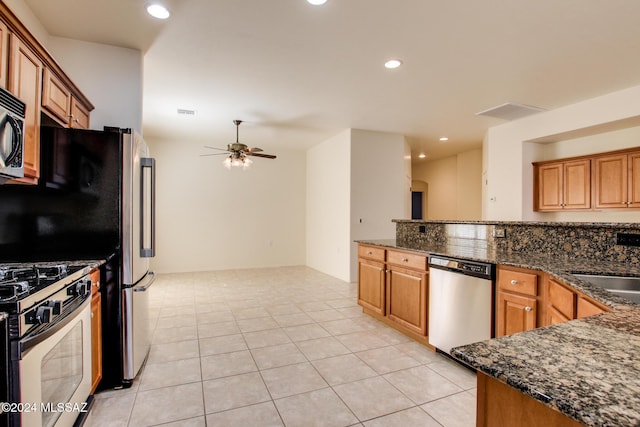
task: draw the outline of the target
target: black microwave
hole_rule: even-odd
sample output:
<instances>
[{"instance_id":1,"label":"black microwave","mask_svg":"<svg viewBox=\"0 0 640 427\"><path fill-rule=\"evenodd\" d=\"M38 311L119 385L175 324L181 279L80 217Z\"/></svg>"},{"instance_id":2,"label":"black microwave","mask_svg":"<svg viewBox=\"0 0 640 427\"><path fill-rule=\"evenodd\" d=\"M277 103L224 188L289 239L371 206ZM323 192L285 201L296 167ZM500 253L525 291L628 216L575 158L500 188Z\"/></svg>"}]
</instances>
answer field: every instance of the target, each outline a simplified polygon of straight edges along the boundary
<instances>
[{"instance_id":1,"label":"black microwave","mask_svg":"<svg viewBox=\"0 0 640 427\"><path fill-rule=\"evenodd\" d=\"M24 177L24 135L25 103L18 99L12 94L4 89L0 88L0 184L10 179L20 178Z\"/></svg>"}]
</instances>

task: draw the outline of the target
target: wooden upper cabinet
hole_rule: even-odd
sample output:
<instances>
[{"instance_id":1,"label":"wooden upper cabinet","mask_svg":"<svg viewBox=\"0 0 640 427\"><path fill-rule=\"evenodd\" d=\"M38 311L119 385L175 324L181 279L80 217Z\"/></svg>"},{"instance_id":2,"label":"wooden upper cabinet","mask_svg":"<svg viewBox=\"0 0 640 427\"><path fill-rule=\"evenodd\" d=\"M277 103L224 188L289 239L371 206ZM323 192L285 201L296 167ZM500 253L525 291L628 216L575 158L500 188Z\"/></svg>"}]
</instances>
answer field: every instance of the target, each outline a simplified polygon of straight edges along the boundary
<instances>
[{"instance_id":1,"label":"wooden upper cabinet","mask_svg":"<svg viewBox=\"0 0 640 427\"><path fill-rule=\"evenodd\" d=\"M627 154L616 155L596 158L594 162L595 186L595 208L620 208L627 207L627 180L628 176L627 169Z\"/></svg>"},{"instance_id":2,"label":"wooden upper cabinet","mask_svg":"<svg viewBox=\"0 0 640 427\"><path fill-rule=\"evenodd\" d=\"M564 195L564 209L587 209L591 208L591 160L580 160L564 163L564 181L563 185Z\"/></svg>"},{"instance_id":3,"label":"wooden upper cabinet","mask_svg":"<svg viewBox=\"0 0 640 427\"><path fill-rule=\"evenodd\" d=\"M636 152L628 155L628 186L629 202L628 206L634 208L640 208L640 152Z\"/></svg>"},{"instance_id":4,"label":"wooden upper cabinet","mask_svg":"<svg viewBox=\"0 0 640 427\"><path fill-rule=\"evenodd\" d=\"M595 180L595 208L636 208L640 207L640 152L631 152L599 157L594 160Z\"/></svg>"},{"instance_id":5,"label":"wooden upper cabinet","mask_svg":"<svg viewBox=\"0 0 640 427\"><path fill-rule=\"evenodd\" d=\"M10 34L10 50L8 84L9 90L26 104L26 114L24 126L24 178L17 180L21 182L36 183L39 176L40 116L42 78L43 64L36 54L27 47L15 34Z\"/></svg>"},{"instance_id":6,"label":"wooden upper cabinet","mask_svg":"<svg viewBox=\"0 0 640 427\"><path fill-rule=\"evenodd\" d=\"M71 102L71 119L69 125L71 128L88 129L90 121L90 109L83 104L78 101L75 97L72 97Z\"/></svg>"},{"instance_id":7,"label":"wooden upper cabinet","mask_svg":"<svg viewBox=\"0 0 640 427\"><path fill-rule=\"evenodd\" d=\"M598 154L576 158L534 163L534 210L542 211L636 208L640 208L640 151L636 148Z\"/></svg>"},{"instance_id":8,"label":"wooden upper cabinet","mask_svg":"<svg viewBox=\"0 0 640 427\"><path fill-rule=\"evenodd\" d=\"M566 162L559 162L540 165L535 167L536 198L535 203L536 210L543 211L553 211L567 209L591 209L591 188L590 184L591 174L591 163L589 159Z\"/></svg>"},{"instance_id":9,"label":"wooden upper cabinet","mask_svg":"<svg viewBox=\"0 0 640 427\"><path fill-rule=\"evenodd\" d=\"M0 87L7 89L8 79L8 69L9 47L9 32L8 28L4 23L0 21Z\"/></svg>"},{"instance_id":10,"label":"wooden upper cabinet","mask_svg":"<svg viewBox=\"0 0 640 427\"><path fill-rule=\"evenodd\" d=\"M90 108L84 105L74 96L69 88L53 73L46 67L43 74L42 105L44 111L57 122L66 127L88 129L89 123Z\"/></svg>"},{"instance_id":11,"label":"wooden upper cabinet","mask_svg":"<svg viewBox=\"0 0 640 427\"><path fill-rule=\"evenodd\" d=\"M47 68L45 68L43 74L42 106L52 117L65 124L68 123L70 115L71 99L71 91Z\"/></svg>"},{"instance_id":12,"label":"wooden upper cabinet","mask_svg":"<svg viewBox=\"0 0 640 427\"><path fill-rule=\"evenodd\" d=\"M562 193L563 169L563 163L557 163L541 166L536 168L536 176L537 192L536 209L541 211L550 210L558 210L562 209L563 197Z\"/></svg>"}]
</instances>

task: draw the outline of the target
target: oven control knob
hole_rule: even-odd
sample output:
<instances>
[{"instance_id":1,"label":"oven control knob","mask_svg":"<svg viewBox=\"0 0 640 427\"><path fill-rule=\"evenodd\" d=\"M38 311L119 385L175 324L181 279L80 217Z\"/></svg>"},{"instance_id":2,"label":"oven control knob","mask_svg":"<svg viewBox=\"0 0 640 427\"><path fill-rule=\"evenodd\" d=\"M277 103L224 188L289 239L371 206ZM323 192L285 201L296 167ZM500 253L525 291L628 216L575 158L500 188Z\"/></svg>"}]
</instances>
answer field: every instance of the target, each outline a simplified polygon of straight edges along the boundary
<instances>
[{"instance_id":1,"label":"oven control knob","mask_svg":"<svg viewBox=\"0 0 640 427\"><path fill-rule=\"evenodd\" d=\"M40 324L50 323L51 321L52 316L53 308L45 305L38 307L36 313L36 322Z\"/></svg>"},{"instance_id":2,"label":"oven control knob","mask_svg":"<svg viewBox=\"0 0 640 427\"><path fill-rule=\"evenodd\" d=\"M90 291L90 281L88 280L81 280L76 284L74 293L77 296L83 297L87 295Z\"/></svg>"},{"instance_id":3,"label":"oven control knob","mask_svg":"<svg viewBox=\"0 0 640 427\"><path fill-rule=\"evenodd\" d=\"M49 307L52 308L52 314L54 315L58 315L61 313L62 305L62 301L58 300L50 300L45 304Z\"/></svg>"}]
</instances>

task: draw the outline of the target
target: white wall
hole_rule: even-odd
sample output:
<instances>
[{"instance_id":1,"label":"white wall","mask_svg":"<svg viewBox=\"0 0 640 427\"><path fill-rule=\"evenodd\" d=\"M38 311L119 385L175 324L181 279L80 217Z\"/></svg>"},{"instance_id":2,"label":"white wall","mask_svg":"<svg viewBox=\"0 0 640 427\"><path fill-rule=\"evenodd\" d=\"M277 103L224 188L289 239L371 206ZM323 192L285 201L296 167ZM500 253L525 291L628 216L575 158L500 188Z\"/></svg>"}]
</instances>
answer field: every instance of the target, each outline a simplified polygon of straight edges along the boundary
<instances>
[{"instance_id":1,"label":"white wall","mask_svg":"<svg viewBox=\"0 0 640 427\"><path fill-rule=\"evenodd\" d=\"M458 220L480 220L482 216L482 149L476 149L457 154L457 197L456 204Z\"/></svg>"},{"instance_id":2,"label":"white wall","mask_svg":"<svg viewBox=\"0 0 640 427\"><path fill-rule=\"evenodd\" d=\"M95 107L91 114L90 128L100 130L105 126L114 126L124 128L132 128L142 133L143 58L142 51L57 37L49 37L49 49L54 57L66 73L89 99Z\"/></svg>"},{"instance_id":3,"label":"white wall","mask_svg":"<svg viewBox=\"0 0 640 427\"><path fill-rule=\"evenodd\" d=\"M640 85L605 95L494 127L488 130L484 140L486 184L483 200L483 220L551 220L637 222L637 212L629 211L610 211L575 213L564 213L560 216L535 213L531 209L533 197L532 174L531 162L539 160L543 149L532 145L552 141L562 141L626 128L637 127L640 122ZM612 149L608 143L601 141L589 148L604 152Z\"/></svg>"},{"instance_id":4,"label":"white wall","mask_svg":"<svg viewBox=\"0 0 640 427\"><path fill-rule=\"evenodd\" d=\"M278 150L276 160L259 159L247 170L237 169L227 170L222 164L223 156L200 157L206 150L200 145L177 141L149 140L151 151L157 162L157 255L152 261L152 267L159 272L182 272L237 268L254 268L305 264L305 153L293 150Z\"/></svg>"},{"instance_id":5,"label":"white wall","mask_svg":"<svg viewBox=\"0 0 640 427\"><path fill-rule=\"evenodd\" d=\"M435 220L480 220L482 215L482 150L478 149L439 159L416 163L413 168L412 179L423 181L428 184L426 219Z\"/></svg>"},{"instance_id":6,"label":"white wall","mask_svg":"<svg viewBox=\"0 0 640 427\"><path fill-rule=\"evenodd\" d=\"M306 265L343 280L350 281L350 198L351 130L348 129L312 148L307 151L306 192Z\"/></svg>"},{"instance_id":7,"label":"white wall","mask_svg":"<svg viewBox=\"0 0 640 427\"><path fill-rule=\"evenodd\" d=\"M353 240L366 239L395 239L395 224L391 219L403 219L410 218L406 203L410 193L411 174L407 170L406 154L404 137L400 135L360 130L351 130L351 212L350 216L351 230L351 266L350 281L357 281L357 245ZM407 183L407 173L409 178Z\"/></svg>"}]
</instances>

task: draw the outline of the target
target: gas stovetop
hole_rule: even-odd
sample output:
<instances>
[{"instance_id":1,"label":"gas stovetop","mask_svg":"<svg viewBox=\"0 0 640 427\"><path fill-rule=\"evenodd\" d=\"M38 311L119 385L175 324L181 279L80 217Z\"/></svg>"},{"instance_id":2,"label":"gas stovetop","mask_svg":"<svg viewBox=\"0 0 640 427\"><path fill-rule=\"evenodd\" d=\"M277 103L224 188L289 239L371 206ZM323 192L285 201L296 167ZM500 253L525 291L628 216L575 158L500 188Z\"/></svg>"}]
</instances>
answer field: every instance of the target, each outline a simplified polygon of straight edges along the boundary
<instances>
[{"instance_id":1,"label":"gas stovetop","mask_svg":"<svg viewBox=\"0 0 640 427\"><path fill-rule=\"evenodd\" d=\"M71 262L54 262L20 263L0 264L0 309L8 312L19 311L31 305L44 299L50 294L57 291L59 287L76 280L88 273L93 268L98 265L96 261L73 261Z\"/></svg>"}]
</instances>

